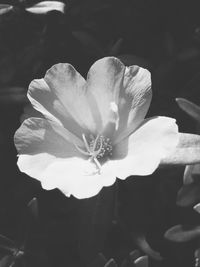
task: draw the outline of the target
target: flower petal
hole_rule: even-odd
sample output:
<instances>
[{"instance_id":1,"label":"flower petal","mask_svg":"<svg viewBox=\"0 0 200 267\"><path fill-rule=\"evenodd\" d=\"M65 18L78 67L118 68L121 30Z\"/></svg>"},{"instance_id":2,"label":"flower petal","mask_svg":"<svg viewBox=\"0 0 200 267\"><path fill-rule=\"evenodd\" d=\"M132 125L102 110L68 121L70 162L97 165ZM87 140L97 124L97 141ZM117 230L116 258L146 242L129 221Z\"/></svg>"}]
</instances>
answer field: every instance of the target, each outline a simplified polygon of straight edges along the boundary
<instances>
[{"instance_id":1,"label":"flower petal","mask_svg":"<svg viewBox=\"0 0 200 267\"><path fill-rule=\"evenodd\" d=\"M120 143L115 146L113 150L113 157L117 159L112 161L112 165L113 163L117 169L118 176L120 179L124 179L128 176L133 175L148 175L154 172L158 166L161 160L164 156L169 154L174 149L178 142L178 128L176 124L174 119L166 117L155 117L157 118L152 118L145 121L142 126L137 129L127 140ZM119 158L123 158L120 161Z\"/></svg>"},{"instance_id":2,"label":"flower petal","mask_svg":"<svg viewBox=\"0 0 200 267\"><path fill-rule=\"evenodd\" d=\"M78 136L82 136L81 135L83 131L81 127L75 120L68 112L59 99L49 87L45 81L44 79L37 79L32 81L29 87L27 95L34 108L43 114L46 118L56 122L63 126Z\"/></svg>"},{"instance_id":3,"label":"flower petal","mask_svg":"<svg viewBox=\"0 0 200 267\"><path fill-rule=\"evenodd\" d=\"M84 78L74 69L72 65L68 64L61 63L55 65L48 70L44 78L51 90L56 96L69 115L83 128L94 132L97 128L96 122L92 110L88 101L88 94L86 88L86 82Z\"/></svg>"},{"instance_id":4,"label":"flower petal","mask_svg":"<svg viewBox=\"0 0 200 267\"><path fill-rule=\"evenodd\" d=\"M187 165L191 164L200 163L200 135L181 133L179 133L179 142L175 150L170 154L163 158L161 163L166 165Z\"/></svg>"},{"instance_id":5,"label":"flower petal","mask_svg":"<svg viewBox=\"0 0 200 267\"><path fill-rule=\"evenodd\" d=\"M64 128L54 122L50 123L46 120L41 118L31 118L24 121L20 128L16 132L14 138L15 145L17 149L19 154L18 165L21 171L26 173L32 177L40 179L41 173L51 162L57 158L64 158L77 157L81 156L80 154L73 144L81 145L82 141L77 138L70 133Z\"/></svg>"},{"instance_id":6,"label":"flower petal","mask_svg":"<svg viewBox=\"0 0 200 267\"><path fill-rule=\"evenodd\" d=\"M91 197L99 193L103 186L108 186L112 185L115 181L115 175L110 178L109 173L104 171L104 173L100 175L99 174L95 174L96 170L95 165L89 161L84 160L76 158L71 159L55 161L47 168L43 174L42 185L44 189L50 190L56 188L60 189L66 196L72 195L79 199Z\"/></svg>"},{"instance_id":7,"label":"flower petal","mask_svg":"<svg viewBox=\"0 0 200 267\"><path fill-rule=\"evenodd\" d=\"M120 89L123 85L123 79L124 75L125 67L122 62L118 59L113 57L106 57L99 60L94 63L88 72L87 83L88 90L91 94L91 101L90 101L93 105L93 110L98 108L99 114L99 120L101 120L103 130L106 126L106 125L115 120L115 116L113 116L113 111L110 107L114 105L118 106L119 93Z\"/></svg>"},{"instance_id":8,"label":"flower petal","mask_svg":"<svg viewBox=\"0 0 200 267\"><path fill-rule=\"evenodd\" d=\"M123 90L122 88L120 92L119 111L119 129L117 134L115 143L119 142L127 136L137 128L143 120L149 108L150 103L152 98L151 81L151 76L150 72L146 69L137 66L126 67L125 77L124 75Z\"/></svg>"}]
</instances>

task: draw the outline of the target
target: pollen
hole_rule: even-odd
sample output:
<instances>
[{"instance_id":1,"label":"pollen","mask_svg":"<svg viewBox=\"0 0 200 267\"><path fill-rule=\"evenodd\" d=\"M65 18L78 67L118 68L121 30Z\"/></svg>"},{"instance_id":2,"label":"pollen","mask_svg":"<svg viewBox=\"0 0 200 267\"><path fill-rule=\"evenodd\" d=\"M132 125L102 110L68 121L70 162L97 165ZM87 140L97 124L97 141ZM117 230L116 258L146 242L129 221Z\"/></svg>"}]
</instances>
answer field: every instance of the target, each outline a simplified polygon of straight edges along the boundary
<instances>
[{"instance_id":1,"label":"pollen","mask_svg":"<svg viewBox=\"0 0 200 267\"><path fill-rule=\"evenodd\" d=\"M88 157L88 160L94 162L96 166L97 173L101 174L101 165L104 160L109 156L112 155L112 146L111 141L109 138L102 135L97 135L96 138L92 135L90 135L87 139L86 137L83 133L82 135L83 140L85 147L85 149L83 149L79 147L76 145L75 146L79 152Z\"/></svg>"},{"instance_id":2,"label":"pollen","mask_svg":"<svg viewBox=\"0 0 200 267\"><path fill-rule=\"evenodd\" d=\"M98 151L98 155L97 153L96 157L98 159L112 155L112 146L110 138L106 137L105 137L102 135L101 135L96 139L92 138L92 139L89 146L90 146L91 149L94 149L94 151Z\"/></svg>"}]
</instances>

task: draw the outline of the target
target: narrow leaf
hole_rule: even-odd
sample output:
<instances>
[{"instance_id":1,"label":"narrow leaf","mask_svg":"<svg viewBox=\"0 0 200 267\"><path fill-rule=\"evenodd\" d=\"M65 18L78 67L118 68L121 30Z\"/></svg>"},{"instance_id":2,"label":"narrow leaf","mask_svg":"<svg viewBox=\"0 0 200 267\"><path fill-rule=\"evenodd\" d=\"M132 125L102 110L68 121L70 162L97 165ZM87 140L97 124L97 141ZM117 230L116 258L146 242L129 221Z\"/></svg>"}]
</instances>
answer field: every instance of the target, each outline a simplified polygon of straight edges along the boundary
<instances>
[{"instance_id":1,"label":"narrow leaf","mask_svg":"<svg viewBox=\"0 0 200 267\"><path fill-rule=\"evenodd\" d=\"M192 206L198 202L199 200L200 202L200 183L197 181L190 184L184 185L183 185L179 191L178 190L177 198L177 202L176 202L178 206L185 207Z\"/></svg>"},{"instance_id":2,"label":"narrow leaf","mask_svg":"<svg viewBox=\"0 0 200 267\"><path fill-rule=\"evenodd\" d=\"M35 220L38 220L39 216L38 201L36 197L35 197L28 203L28 207Z\"/></svg>"},{"instance_id":3,"label":"narrow leaf","mask_svg":"<svg viewBox=\"0 0 200 267\"><path fill-rule=\"evenodd\" d=\"M141 253L140 252L139 250L135 250L131 251L129 255L131 262L133 262L138 258L139 258Z\"/></svg>"},{"instance_id":4,"label":"narrow leaf","mask_svg":"<svg viewBox=\"0 0 200 267\"><path fill-rule=\"evenodd\" d=\"M200 263L199 262L200 260L200 248L196 249L194 254L196 263ZM197 265L195 265L195 267L199 267L199 264Z\"/></svg>"},{"instance_id":5,"label":"narrow leaf","mask_svg":"<svg viewBox=\"0 0 200 267\"><path fill-rule=\"evenodd\" d=\"M168 230L166 232L164 236L165 236L165 238L171 241L178 242L186 242L194 239L200 236L200 226L195 227L190 229L184 229L182 225L177 225L175 226L174 226Z\"/></svg>"},{"instance_id":6,"label":"narrow leaf","mask_svg":"<svg viewBox=\"0 0 200 267\"><path fill-rule=\"evenodd\" d=\"M0 267L8 267L13 266L13 265L15 261L14 257L12 256L14 255L7 255L3 257L0 261Z\"/></svg>"},{"instance_id":7,"label":"narrow leaf","mask_svg":"<svg viewBox=\"0 0 200 267\"><path fill-rule=\"evenodd\" d=\"M184 176L183 180L184 184L189 184L193 182L198 179L199 181L200 179L200 164L196 164L192 165L187 165L184 172Z\"/></svg>"},{"instance_id":8,"label":"narrow leaf","mask_svg":"<svg viewBox=\"0 0 200 267\"><path fill-rule=\"evenodd\" d=\"M13 6L12 5L4 4L0 4L0 15L2 15L7 13L13 9Z\"/></svg>"},{"instance_id":9,"label":"narrow leaf","mask_svg":"<svg viewBox=\"0 0 200 267\"><path fill-rule=\"evenodd\" d=\"M92 261L93 262L89 264L89 267L102 267L106 264L107 260L102 253L99 253L97 257Z\"/></svg>"},{"instance_id":10,"label":"narrow leaf","mask_svg":"<svg viewBox=\"0 0 200 267\"><path fill-rule=\"evenodd\" d=\"M200 163L200 135L181 133L179 133L179 142L177 146L171 154L162 159L161 164L168 165L187 165L191 164Z\"/></svg>"},{"instance_id":11,"label":"narrow leaf","mask_svg":"<svg viewBox=\"0 0 200 267\"><path fill-rule=\"evenodd\" d=\"M115 259L111 259L103 266L106 267L117 267L117 265L115 261L113 260Z\"/></svg>"},{"instance_id":12,"label":"narrow leaf","mask_svg":"<svg viewBox=\"0 0 200 267\"><path fill-rule=\"evenodd\" d=\"M59 11L62 13L64 13L65 8L65 4L63 2L57 1L42 1L31 7L27 8L26 7L26 11L31 12L29 13L40 14L45 14L49 12L54 10Z\"/></svg>"},{"instance_id":13,"label":"narrow leaf","mask_svg":"<svg viewBox=\"0 0 200 267\"><path fill-rule=\"evenodd\" d=\"M12 252L15 250L15 246L14 242L10 239L2 235L0 235L0 247Z\"/></svg>"},{"instance_id":14,"label":"narrow leaf","mask_svg":"<svg viewBox=\"0 0 200 267\"><path fill-rule=\"evenodd\" d=\"M192 172L195 165L188 165L185 167L183 181L184 185L186 185L190 184L194 181L192 177Z\"/></svg>"},{"instance_id":15,"label":"narrow leaf","mask_svg":"<svg viewBox=\"0 0 200 267\"><path fill-rule=\"evenodd\" d=\"M132 233L132 237L138 247L146 254L152 258L156 260L162 260L162 258L159 252L156 251L151 248L146 239L144 235L140 234L142 235L136 235Z\"/></svg>"},{"instance_id":16,"label":"narrow leaf","mask_svg":"<svg viewBox=\"0 0 200 267\"><path fill-rule=\"evenodd\" d=\"M198 121L199 123L200 121L200 106L197 105L183 98L176 98L176 100L180 108L184 111L194 119Z\"/></svg>"},{"instance_id":17,"label":"narrow leaf","mask_svg":"<svg viewBox=\"0 0 200 267\"><path fill-rule=\"evenodd\" d=\"M136 267L148 267L148 256L144 255L146 256L142 256L137 259L136 259L134 263Z\"/></svg>"},{"instance_id":18,"label":"narrow leaf","mask_svg":"<svg viewBox=\"0 0 200 267\"><path fill-rule=\"evenodd\" d=\"M200 213L200 203L197 204L192 208L199 213Z\"/></svg>"}]
</instances>

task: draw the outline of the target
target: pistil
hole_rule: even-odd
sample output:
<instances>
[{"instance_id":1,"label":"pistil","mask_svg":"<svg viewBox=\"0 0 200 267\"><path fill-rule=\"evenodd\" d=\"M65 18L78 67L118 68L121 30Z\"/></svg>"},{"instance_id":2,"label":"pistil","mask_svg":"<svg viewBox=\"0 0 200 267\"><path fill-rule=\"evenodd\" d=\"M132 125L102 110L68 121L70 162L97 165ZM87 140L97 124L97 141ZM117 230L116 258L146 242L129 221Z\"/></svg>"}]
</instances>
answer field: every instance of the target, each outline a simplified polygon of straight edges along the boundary
<instances>
[{"instance_id":1,"label":"pistil","mask_svg":"<svg viewBox=\"0 0 200 267\"><path fill-rule=\"evenodd\" d=\"M105 138L105 137L101 135L96 135L98 136L94 139L93 135L89 137L92 139L88 144L85 134L82 134L82 136L85 147L86 150L84 150L78 146L76 145L77 150L86 156L88 156L90 161L93 161L95 164L99 174L100 174L101 169L101 165L99 161L99 159L103 158L106 155L111 155L112 149L111 143L109 138Z\"/></svg>"}]
</instances>

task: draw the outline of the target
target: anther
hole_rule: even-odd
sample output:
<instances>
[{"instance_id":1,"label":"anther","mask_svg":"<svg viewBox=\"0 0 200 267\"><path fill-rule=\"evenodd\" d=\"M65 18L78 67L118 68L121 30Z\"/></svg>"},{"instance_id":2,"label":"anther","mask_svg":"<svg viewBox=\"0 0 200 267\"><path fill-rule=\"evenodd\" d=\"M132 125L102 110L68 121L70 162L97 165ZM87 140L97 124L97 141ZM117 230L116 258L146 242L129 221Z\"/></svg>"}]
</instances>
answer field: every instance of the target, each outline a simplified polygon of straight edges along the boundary
<instances>
[{"instance_id":1,"label":"anther","mask_svg":"<svg viewBox=\"0 0 200 267\"><path fill-rule=\"evenodd\" d=\"M92 139L89 143L87 140L85 134L82 134L82 136L86 150L84 150L76 145L75 146L79 152L80 152L86 156L88 156L90 161L94 161L98 170L98 173L100 173L101 167L101 163L100 165L99 159L103 158L105 156L112 155L112 146L109 138L105 138L105 137L101 135L97 135L96 139L95 137L95 140L93 136L90 136L90 139Z\"/></svg>"}]
</instances>

